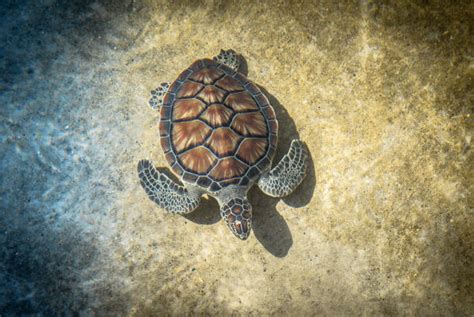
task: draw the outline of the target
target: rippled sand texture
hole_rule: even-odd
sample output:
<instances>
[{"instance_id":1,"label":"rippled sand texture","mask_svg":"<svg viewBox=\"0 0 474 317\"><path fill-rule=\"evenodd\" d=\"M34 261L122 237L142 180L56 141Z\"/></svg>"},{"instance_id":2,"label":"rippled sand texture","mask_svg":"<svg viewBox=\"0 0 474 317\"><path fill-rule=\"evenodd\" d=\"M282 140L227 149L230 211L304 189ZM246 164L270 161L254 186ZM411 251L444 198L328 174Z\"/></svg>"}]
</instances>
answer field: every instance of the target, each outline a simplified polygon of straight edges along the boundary
<instances>
[{"instance_id":1,"label":"rippled sand texture","mask_svg":"<svg viewBox=\"0 0 474 317\"><path fill-rule=\"evenodd\" d=\"M473 4L466 1L450 5L446 2L398 1L390 3L322 1L295 4L258 2L172 4L132 1L117 4L81 1L1 2L0 189L0 314L78 312L87 315L142 315L197 313L221 314L336 315L419 315L468 316L474 314L474 280L473 159L471 146L473 129ZM296 192L283 200L271 199L254 188L249 196L254 208L254 233L245 243L236 239L219 219L217 203L206 199L198 211L186 217L167 215L148 200L137 179L137 160L150 157L158 167L167 165L158 143L158 115L147 107L150 89L173 79L195 59L214 56L222 48L232 48L244 56L249 77L269 93L281 124L278 158L284 154L293 138L305 140L311 154L309 176Z\"/></svg>"}]
</instances>

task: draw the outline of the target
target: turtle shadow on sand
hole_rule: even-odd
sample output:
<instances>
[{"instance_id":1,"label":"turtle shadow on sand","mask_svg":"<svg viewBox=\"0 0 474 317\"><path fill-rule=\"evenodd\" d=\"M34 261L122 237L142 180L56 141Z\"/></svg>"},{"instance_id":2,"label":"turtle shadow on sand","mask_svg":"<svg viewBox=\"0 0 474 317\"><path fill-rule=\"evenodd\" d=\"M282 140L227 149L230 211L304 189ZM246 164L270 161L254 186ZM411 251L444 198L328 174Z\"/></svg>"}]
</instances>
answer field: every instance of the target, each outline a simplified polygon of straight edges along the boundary
<instances>
[{"instance_id":1,"label":"turtle shadow on sand","mask_svg":"<svg viewBox=\"0 0 474 317\"><path fill-rule=\"evenodd\" d=\"M256 238L264 247L268 251L276 257L285 257L293 244L293 240L291 232L284 218L277 210L276 206L280 199L271 197L263 193L256 185L249 190L248 197L253 209L252 229ZM275 111L279 124L278 132L279 134L278 147L273 162L273 166L279 162L289 149L290 144L293 139L299 139L299 135L295 125L288 113L276 98L260 85L258 85L262 92L267 96ZM281 199L283 202L292 207L303 207L309 203L315 189L316 181L312 156L308 148L306 148L308 152L308 161L307 174L305 178L295 191L288 196ZM213 199L202 199L200 206L193 213L182 216L191 221L200 224L213 224L221 221L218 203ZM248 67L245 58L239 55L241 62L240 72L246 76L248 73Z\"/></svg>"}]
</instances>

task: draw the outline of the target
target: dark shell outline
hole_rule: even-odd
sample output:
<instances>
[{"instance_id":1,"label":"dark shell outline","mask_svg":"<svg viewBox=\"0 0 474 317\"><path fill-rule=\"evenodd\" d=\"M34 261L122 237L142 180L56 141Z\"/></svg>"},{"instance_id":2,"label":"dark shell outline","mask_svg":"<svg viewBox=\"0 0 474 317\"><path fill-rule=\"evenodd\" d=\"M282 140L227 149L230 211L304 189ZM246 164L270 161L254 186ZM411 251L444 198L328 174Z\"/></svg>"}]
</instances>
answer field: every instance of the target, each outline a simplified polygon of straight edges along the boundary
<instances>
[{"instance_id":1,"label":"dark shell outline","mask_svg":"<svg viewBox=\"0 0 474 317\"><path fill-rule=\"evenodd\" d=\"M161 110L160 124L167 121L170 123L168 127L168 135L159 137L165 141L170 149L167 153L173 153L174 161L172 162L168 161L174 172L183 180L210 191L215 192L229 185L234 184L242 186L246 186L256 180L260 174L270 168L272 159L276 151L276 146L278 139L278 121L275 113L268 99L262 91L253 83L243 75L234 71L228 67L208 59L203 59L195 61L189 68L184 70L172 84L164 97L163 106ZM235 154L221 157L203 143L197 146L203 146L207 148L213 156L217 158L206 174L202 174L194 173L183 167L179 159L177 152L171 140L172 107L176 97L176 93L182 86L186 80L195 81L187 78L197 71L205 67L215 68L225 73L214 80L210 85L215 85L215 83L227 75L237 81L243 88L242 90L232 91L226 91L222 104L224 104L224 100L231 94L246 91L250 94L258 107L258 110L244 111L235 113L231 121L235 119L236 114L248 112L260 112L265 120L267 131L267 137L243 136L237 130L231 129L244 138L240 140L235 151L240 147L240 145L245 138L265 138L267 141L265 152L256 163L250 164L241 159ZM233 157L238 161L246 165L247 167L244 173L240 176L218 181L209 176L210 171L222 160L229 157ZM207 178L212 182L207 186L201 186L197 181L203 178ZM216 129L197 116L195 120L201 121L213 129ZM188 177L183 176L192 176L193 181ZM201 99L195 97L190 98Z\"/></svg>"}]
</instances>

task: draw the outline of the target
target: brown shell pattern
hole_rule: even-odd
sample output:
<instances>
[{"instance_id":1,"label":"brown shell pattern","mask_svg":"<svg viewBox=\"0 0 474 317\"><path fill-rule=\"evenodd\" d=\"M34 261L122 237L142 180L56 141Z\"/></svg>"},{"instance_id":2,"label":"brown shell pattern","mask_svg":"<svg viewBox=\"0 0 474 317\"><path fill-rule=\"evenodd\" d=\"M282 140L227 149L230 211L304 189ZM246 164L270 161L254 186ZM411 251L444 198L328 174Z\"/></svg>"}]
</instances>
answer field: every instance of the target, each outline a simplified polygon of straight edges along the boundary
<instances>
[{"instance_id":1,"label":"brown shell pattern","mask_svg":"<svg viewBox=\"0 0 474 317\"><path fill-rule=\"evenodd\" d=\"M197 61L181 74L169 89L164 99L164 104L161 110L160 129L161 143L167 160L175 172L185 180L212 191L216 191L231 184L245 186L256 179L260 173L268 169L276 148L278 124L273 110L266 97L257 86L250 82L242 75L223 65L218 64L211 60L206 59Z\"/></svg>"}]
</instances>

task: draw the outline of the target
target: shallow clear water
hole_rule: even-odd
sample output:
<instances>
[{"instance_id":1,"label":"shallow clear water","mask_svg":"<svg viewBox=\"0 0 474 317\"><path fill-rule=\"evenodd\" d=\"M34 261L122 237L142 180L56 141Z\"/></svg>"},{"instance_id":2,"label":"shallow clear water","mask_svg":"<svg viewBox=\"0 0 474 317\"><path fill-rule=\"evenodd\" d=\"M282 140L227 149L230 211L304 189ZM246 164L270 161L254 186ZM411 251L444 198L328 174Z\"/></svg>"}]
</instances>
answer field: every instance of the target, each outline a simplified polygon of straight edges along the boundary
<instances>
[{"instance_id":1,"label":"shallow clear water","mask_svg":"<svg viewBox=\"0 0 474 317\"><path fill-rule=\"evenodd\" d=\"M472 4L404 2L380 4L369 2L267 3L190 3L160 4L148 2L68 2L54 0L35 2L6 2L1 4L0 93L0 207L0 315L78 313L85 315L141 315L197 313L221 314L336 315L470 315L474 313L472 185L472 35ZM271 199L254 188L249 195L255 214L252 237L244 243L232 236L221 221L215 201L206 198L197 211L185 217L167 215L146 198L136 176L136 163L143 158L152 159L157 166L166 167L157 136L158 115L146 106L150 91L163 81L170 81L197 58L212 57L222 48L233 48L245 58L244 70L249 78L265 88L276 110L280 125L279 160L295 137L306 142L311 155L308 177L296 192L282 200Z\"/></svg>"}]
</instances>

